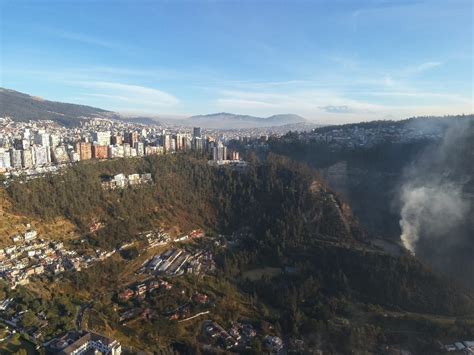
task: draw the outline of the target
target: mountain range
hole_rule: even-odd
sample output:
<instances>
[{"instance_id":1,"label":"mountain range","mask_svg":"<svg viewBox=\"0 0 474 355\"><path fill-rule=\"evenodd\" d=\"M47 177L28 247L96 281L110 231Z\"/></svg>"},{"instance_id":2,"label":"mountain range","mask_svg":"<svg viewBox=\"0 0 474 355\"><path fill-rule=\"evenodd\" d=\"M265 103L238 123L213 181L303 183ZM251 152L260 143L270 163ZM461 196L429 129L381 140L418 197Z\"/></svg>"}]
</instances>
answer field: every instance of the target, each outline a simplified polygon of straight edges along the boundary
<instances>
[{"instance_id":1,"label":"mountain range","mask_svg":"<svg viewBox=\"0 0 474 355\"><path fill-rule=\"evenodd\" d=\"M258 117L246 115L241 115L229 113L218 113L203 115L198 115L183 119L171 119L165 120L160 118L144 116L135 117L131 116L125 116L118 113L94 107L46 100L40 97L30 95L13 90L4 88L0 88L0 117L10 117L16 121L43 120L51 120L68 127L77 126L81 120L91 118L105 118L147 124L156 124L162 121L168 124L190 126L199 126L205 128L250 128L279 126L293 124L305 123L308 121L300 116L293 114L280 114L267 117Z\"/></svg>"},{"instance_id":2,"label":"mountain range","mask_svg":"<svg viewBox=\"0 0 474 355\"><path fill-rule=\"evenodd\" d=\"M241 115L223 112L211 114L193 116L181 121L183 125L197 125L206 128L252 128L277 126L307 122L306 118L293 114L280 114L267 117L259 117L247 115Z\"/></svg>"}]
</instances>

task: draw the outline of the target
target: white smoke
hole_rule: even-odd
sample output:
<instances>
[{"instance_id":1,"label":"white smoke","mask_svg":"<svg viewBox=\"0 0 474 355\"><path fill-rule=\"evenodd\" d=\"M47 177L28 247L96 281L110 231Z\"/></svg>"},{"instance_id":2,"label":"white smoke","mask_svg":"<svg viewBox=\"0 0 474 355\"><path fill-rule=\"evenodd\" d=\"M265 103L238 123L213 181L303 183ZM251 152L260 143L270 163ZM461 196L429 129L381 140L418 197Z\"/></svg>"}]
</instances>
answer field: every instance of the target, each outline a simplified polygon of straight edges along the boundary
<instances>
[{"instance_id":1,"label":"white smoke","mask_svg":"<svg viewBox=\"0 0 474 355\"><path fill-rule=\"evenodd\" d=\"M435 238L439 236L446 236L459 223L464 219L469 207L468 202L463 199L462 191L460 187L449 183L434 183L432 182L422 186L416 186L408 184L402 187L401 198L402 205L400 225L402 232L401 239L403 244L411 253L415 254L416 249L416 245L422 233L429 238Z\"/></svg>"}]
</instances>

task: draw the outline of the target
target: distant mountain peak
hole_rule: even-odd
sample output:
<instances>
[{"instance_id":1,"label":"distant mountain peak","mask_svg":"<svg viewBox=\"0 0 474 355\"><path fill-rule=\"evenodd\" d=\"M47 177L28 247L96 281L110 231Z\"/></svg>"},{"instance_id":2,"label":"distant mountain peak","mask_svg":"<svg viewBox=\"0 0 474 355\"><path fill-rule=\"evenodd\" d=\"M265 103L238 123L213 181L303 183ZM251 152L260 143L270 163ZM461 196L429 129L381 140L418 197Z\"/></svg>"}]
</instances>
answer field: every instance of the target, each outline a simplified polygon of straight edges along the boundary
<instances>
[{"instance_id":1,"label":"distant mountain peak","mask_svg":"<svg viewBox=\"0 0 474 355\"><path fill-rule=\"evenodd\" d=\"M278 114L267 117L259 117L248 115L237 114L225 112L218 112L220 113L215 113L192 116L183 122L184 124L195 125L199 124L201 126L205 128L252 128L276 126L308 122L305 118L295 114Z\"/></svg>"}]
</instances>

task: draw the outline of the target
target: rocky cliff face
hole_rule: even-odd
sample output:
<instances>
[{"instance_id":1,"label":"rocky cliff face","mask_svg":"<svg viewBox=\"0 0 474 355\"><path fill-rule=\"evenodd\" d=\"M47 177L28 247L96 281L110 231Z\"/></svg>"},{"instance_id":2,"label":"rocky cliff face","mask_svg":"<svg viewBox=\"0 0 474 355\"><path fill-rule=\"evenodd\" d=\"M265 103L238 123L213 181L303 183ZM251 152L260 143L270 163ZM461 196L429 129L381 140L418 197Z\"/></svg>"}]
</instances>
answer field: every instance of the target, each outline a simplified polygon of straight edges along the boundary
<instances>
[{"instance_id":1,"label":"rocky cliff face","mask_svg":"<svg viewBox=\"0 0 474 355\"><path fill-rule=\"evenodd\" d=\"M332 189L342 196L342 199L348 202L352 207L355 217L373 234L396 240L400 237L399 214L394 204L395 198L401 175L396 173L380 171L375 169L364 169L359 167L352 163L345 161L341 161L326 168L318 170L322 177Z\"/></svg>"}]
</instances>

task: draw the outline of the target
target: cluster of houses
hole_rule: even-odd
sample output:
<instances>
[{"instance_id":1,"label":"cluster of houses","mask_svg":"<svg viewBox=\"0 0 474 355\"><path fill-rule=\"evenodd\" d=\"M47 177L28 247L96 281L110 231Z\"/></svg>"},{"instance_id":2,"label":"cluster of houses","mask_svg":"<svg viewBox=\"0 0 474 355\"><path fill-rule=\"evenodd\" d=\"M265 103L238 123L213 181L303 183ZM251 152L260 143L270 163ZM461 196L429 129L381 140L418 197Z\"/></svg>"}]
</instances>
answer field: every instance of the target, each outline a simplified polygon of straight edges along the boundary
<instances>
[{"instance_id":1,"label":"cluster of houses","mask_svg":"<svg viewBox=\"0 0 474 355\"><path fill-rule=\"evenodd\" d=\"M77 271L87 268L96 261L102 261L113 255L116 251L95 250L95 255L81 255L73 250L67 250L62 242L56 241L46 241L38 236L37 231L30 229L26 232L12 237L13 244L0 250L0 278L8 282L13 289L18 285L24 285L29 283L31 277L44 274L56 275L67 270L73 270ZM215 266L210 252L201 251L191 254L184 251L175 249L156 256L146 266L146 270L156 274L173 275L179 275L186 272L197 274L214 270ZM168 244L171 240L170 235L162 231L145 233L148 242L151 247ZM195 230L190 233L179 237L174 241L182 241L201 237L205 234L200 230Z\"/></svg>"},{"instance_id":2,"label":"cluster of houses","mask_svg":"<svg viewBox=\"0 0 474 355\"><path fill-rule=\"evenodd\" d=\"M35 344L38 344L38 340L43 336L43 328L47 327L49 323L47 319L44 311L36 313L28 309L19 310L17 306L17 300L13 298L8 298L0 301L0 320L11 336L12 335L17 332L23 336L26 339ZM23 323L24 318L27 313L34 314L36 321L34 326L25 327ZM7 339L0 340L0 342Z\"/></svg>"},{"instance_id":3,"label":"cluster of houses","mask_svg":"<svg viewBox=\"0 0 474 355\"><path fill-rule=\"evenodd\" d=\"M7 310L10 305L14 302L14 298L8 298L1 301L0 302L0 311L4 311Z\"/></svg>"},{"instance_id":4,"label":"cluster of houses","mask_svg":"<svg viewBox=\"0 0 474 355\"><path fill-rule=\"evenodd\" d=\"M444 345L444 350L448 352L452 352L457 354L474 355L474 340L470 341L461 341L455 342L451 344Z\"/></svg>"},{"instance_id":5,"label":"cluster of houses","mask_svg":"<svg viewBox=\"0 0 474 355\"><path fill-rule=\"evenodd\" d=\"M40 275L48 271L54 274L64 271L64 264L70 261L69 257L74 257L74 253L64 249L63 243L59 242L51 242L47 243L43 239L39 239L35 230L30 230L22 235L17 235L12 238L15 243L0 250L0 277L8 282L13 289L18 285L27 284L31 276L36 275Z\"/></svg>"},{"instance_id":6,"label":"cluster of houses","mask_svg":"<svg viewBox=\"0 0 474 355\"><path fill-rule=\"evenodd\" d=\"M189 234L184 234L178 237L173 241L178 242L179 242L196 239L200 238L205 236L205 233L201 230L199 229L191 231Z\"/></svg>"},{"instance_id":7,"label":"cluster of houses","mask_svg":"<svg viewBox=\"0 0 474 355\"><path fill-rule=\"evenodd\" d=\"M204 334L208 337L212 339L214 345L227 350L234 349L249 349L251 342L257 335L257 333L251 324L238 322L231 324L231 328L227 331L222 326L215 322L211 321L204 322L203 328Z\"/></svg>"},{"instance_id":8,"label":"cluster of houses","mask_svg":"<svg viewBox=\"0 0 474 355\"><path fill-rule=\"evenodd\" d=\"M62 242L54 241L46 241L40 238L35 230L30 230L23 234L16 235L11 239L15 243L0 250L0 277L9 283L13 289L18 285L23 285L28 284L32 276L45 274L52 275L56 275L66 270L78 270L89 267L94 261L103 260L112 255L116 251L106 251L96 250L96 256L86 255L79 255L75 250L66 250Z\"/></svg>"},{"instance_id":9,"label":"cluster of houses","mask_svg":"<svg viewBox=\"0 0 474 355\"><path fill-rule=\"evenodd\" d=\"M168 244L171 240L171 236L167 233L161 230L157 231L152 231L144 233L144 235L147 240L149 247L155 247L164 245Z\"/></svg>"},{"instance_id":10,"label":"cluster of houses","mask_svg":"<svg viewBox=\"0 0 474 355\"><path fill-rule=\"evenodd\" d=\"M257 336L257 332L251 324L240 322L232 323L229 330L223 329L225 328L213 321L206 321L203 325L203 331L206 336L212 340L213 345L226 350L240 350L251 349L251 341ZM262 340L262 343L265 350L271 353L280 353L283 349L284 345L283 341L280 337L271 335L265 335Z\"/></svg>"},{"instance_id":11,"label":"cluster of houses","mask_svg":"<svg viewBox=\"0 0 474 355\"><path fill-rule=\"evenodd\" d=\"M157 280L150 280L146 282L133 285L126 288L118 293L117 297L120 301L125 302L131 299L136 298L145 298L146 294L154 290L159 289L169 290L173 287L172 284L164 280L159 279Z\"/></svg>"},{"instance_id":12,"label":"cluster of houses","mask_svg":"<svg viewBox=\"0 0 474 355\"><path fill-rule=\"evenodd\" d=\"M276 336L266 335L263 340L265 340L263 342L265 349L266 349L272 353L278 353L282 350L284 345L282 340L280 337Z\"/></svg>"},{"instance_id":13,"label":"cluster of houses","mask_svg":"<svg viewBox=\"0 0 474 355\"><path fill-rule=\"evenodd\" d=\"M196 274L197 275L205 273L212 273L215 269L215 265L212 254L210 251L201 250L194 253L190 253L182 249L168 249L168 250L151 258L152 259L147 261L139 272L147 271L152 274L171 276L177 276L186 273Z\"/></svg>"},{"instance_id":14,"label":"cluster of houses","mask_svg":"<svg viewBox=\"0 0 474 355\"><path fill-rule=\"evenodd\" d=\"M117 298L121 303L134 299L138 299L143 300L146 296L146 295L155 290L161 290L166 291L170 290L173 286L172 284L164 280L158 279L154 279L132 285L124 289L117 294ZM125 307L119 315L119 321L124 324L140 319L149 318L151 314L151 310L147 308L143 309L139 307L135 307L131 308Z\"/></svg>"},{"instance_id":15,"label":"cluster of houses","mask_svg":"<svg viewBox=\"0 0 474 355\"><path fill-rule=\"evenodd\" d=\"M428 139L431 140L440 139L443 134L443 126L434 124L417 124L416 120L403 122L388 122L384 121L376 122L372 122L368 125L360 124L351 124L347 125L317 128L310 132L302 132L299 139L310 140L328 144L332 147L337 148L372 147L378 144L387 142L396 143L405 143Z\"/></svg>"},{"instance_id":16,"label":"cluster of houses","mask_svg":"<svg viewBox=\"0 0 474 355\"><path fill-rule=\"evenodd\" d=\"M127 187L131 187L140 185L144 184L148 184L153 182L152 176L150 173L140 174L134 174L126 175L121 173L116 175L104 178L101 183L104 189L123 189Z\"/></svg>"}]
</instances>

